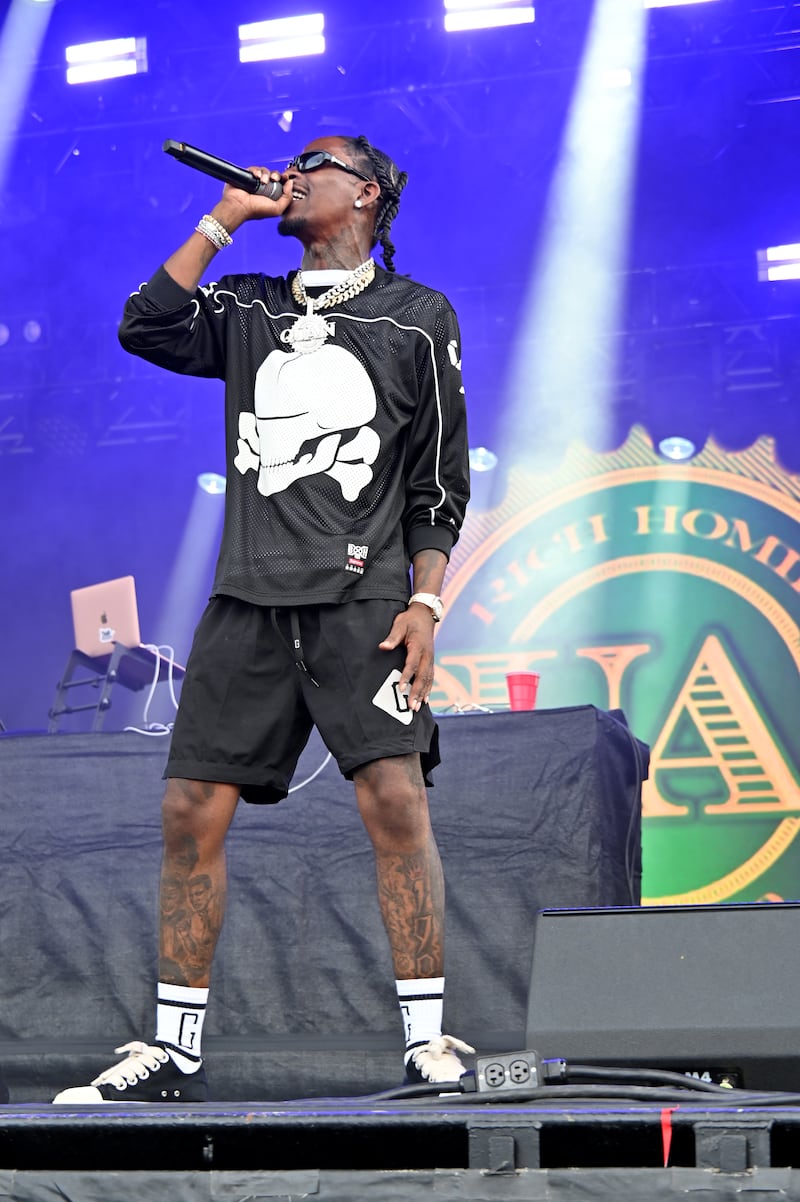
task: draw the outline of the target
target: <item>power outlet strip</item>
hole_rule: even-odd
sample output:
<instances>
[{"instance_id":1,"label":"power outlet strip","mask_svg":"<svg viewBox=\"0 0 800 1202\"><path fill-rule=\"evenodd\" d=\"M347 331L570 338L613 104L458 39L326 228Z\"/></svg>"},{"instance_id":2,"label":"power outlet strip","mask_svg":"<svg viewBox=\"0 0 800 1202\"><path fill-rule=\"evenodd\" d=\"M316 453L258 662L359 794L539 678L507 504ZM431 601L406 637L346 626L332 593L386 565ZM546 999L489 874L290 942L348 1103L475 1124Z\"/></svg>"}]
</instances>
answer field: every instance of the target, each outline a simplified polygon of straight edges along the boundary
<instances>
[{"instance_id":1,"label":"power outlet strip","mask_svg":"<svg viewBox=\"0 0 800 1202\"><path fill-rule=\"evenodd\" d=\"M479 1093L538 1089L542 1084L541 1060L535 1051L516 1051L477 1058L476 1064L476 1077L477 1089Z\"/></svg>"}]
</instances>

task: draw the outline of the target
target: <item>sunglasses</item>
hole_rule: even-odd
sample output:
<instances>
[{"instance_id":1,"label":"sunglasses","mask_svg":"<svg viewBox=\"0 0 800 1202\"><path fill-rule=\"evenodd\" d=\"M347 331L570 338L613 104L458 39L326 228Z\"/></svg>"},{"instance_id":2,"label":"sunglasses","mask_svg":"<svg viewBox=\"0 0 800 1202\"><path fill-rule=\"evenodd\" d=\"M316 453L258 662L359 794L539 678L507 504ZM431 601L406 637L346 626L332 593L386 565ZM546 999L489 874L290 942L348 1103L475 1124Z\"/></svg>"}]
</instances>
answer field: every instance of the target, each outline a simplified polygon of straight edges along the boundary
<instances>
[{"instance_id":1,"label":"sunglasses","mask_svg":"<svg viewBox=\"0 0 800 1202\"><path fill-rule=\"evenodd\" d=\"M327 164L337 167L370 183L373 177L364 174L327 151L319 150L301 153L293 158L287 165L287 170L294 168L302 173L311 172Z\"/></svg>"}]
</instances>

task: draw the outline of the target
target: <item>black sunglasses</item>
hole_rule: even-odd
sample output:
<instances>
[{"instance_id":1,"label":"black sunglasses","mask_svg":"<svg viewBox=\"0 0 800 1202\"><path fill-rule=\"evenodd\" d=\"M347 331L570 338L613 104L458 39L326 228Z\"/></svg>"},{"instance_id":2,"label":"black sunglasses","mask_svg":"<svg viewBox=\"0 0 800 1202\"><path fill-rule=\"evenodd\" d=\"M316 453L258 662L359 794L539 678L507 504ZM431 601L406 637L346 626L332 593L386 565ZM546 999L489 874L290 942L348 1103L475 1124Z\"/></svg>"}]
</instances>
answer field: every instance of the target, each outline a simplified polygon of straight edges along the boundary
<instances>
[{"instance_id":1,"label":"black sunglasses","mask_svg":"<svg viewBox=\"0 0 800 1202\"><path fill-rule=\"evenodd\" d=\"M327 164L333 165L366 181L371 183L372 177L364 174L327 151L320 150L301 153L293 158L287 165L287 170L294 168L302 173L311 172Z\"/></svg>"}]
</instances>

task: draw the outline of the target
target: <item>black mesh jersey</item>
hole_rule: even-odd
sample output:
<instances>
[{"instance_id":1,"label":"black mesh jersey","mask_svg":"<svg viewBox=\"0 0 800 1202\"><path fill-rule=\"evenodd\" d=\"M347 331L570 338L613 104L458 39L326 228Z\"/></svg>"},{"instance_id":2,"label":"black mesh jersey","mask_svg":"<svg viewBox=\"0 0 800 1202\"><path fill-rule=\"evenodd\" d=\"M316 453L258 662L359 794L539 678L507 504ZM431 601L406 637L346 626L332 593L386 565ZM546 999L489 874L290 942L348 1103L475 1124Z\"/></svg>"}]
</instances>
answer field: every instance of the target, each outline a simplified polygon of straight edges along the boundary
<instances>
[{"instance_id":1,"label":"black mesh jersey","mask_svg":"<svg viewBox=\"0 0 800 1202\"><path fill-rule=\"evenodd\" d=\"M124 348L171 371L225 380L227 481L225 521L213 592L267 605L317 604L374 597L405 601L409 594L409 562L417 551L435 547L449 554L459 532L469 491L468 456L458 323L444 295L379 268L371 285L354 299L320 312L326 324L317 349L297 349L290 334L302 312L291 296L289 279L252 274L224 277L192 294L183 290L162 268L127 301L119 334Z\"/></svg>"}]
</instances>

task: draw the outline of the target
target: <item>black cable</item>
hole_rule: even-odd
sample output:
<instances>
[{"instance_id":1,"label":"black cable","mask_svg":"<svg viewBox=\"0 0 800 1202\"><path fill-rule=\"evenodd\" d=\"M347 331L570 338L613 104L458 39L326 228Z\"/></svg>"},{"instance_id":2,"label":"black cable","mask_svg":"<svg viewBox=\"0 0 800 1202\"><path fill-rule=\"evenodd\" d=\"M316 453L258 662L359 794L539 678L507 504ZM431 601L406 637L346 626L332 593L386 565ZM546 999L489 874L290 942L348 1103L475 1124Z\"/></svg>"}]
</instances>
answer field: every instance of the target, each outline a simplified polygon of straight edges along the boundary
<instances>
[{"instance_id":1,"label":"black cable","mask_svg":"<svg viewBox=\"0 0 800 1202\"><path fill-rule=\"evenodd\" d=\"M524 1053L535 1058L541 1086L478 1087L479 1079L474 1071L467 1072L457 1081L407 1084L368 1095L287 1099L268 1103L286 1110L325 1107L336 1110L392 1104L408 1109L472 1105L547 1105L569 1102L571 1108L613 1105L620 1102L676 1105L682 1108L728 1109L735 1108L800 1106L800 1094L774 1091L749 1091L725 1086L680 1073L656 1068L585 1065L554 1058L540 1061L535 1053ZM580 1078L601 1081L601 1085L575 1083Z\"/></svg>"},{"instance_id":2,"label":"black cable","mask_svg":"<svg viewBox=\"0 0 800 1202\"><path fill-rule=\"evenodd\" d=\"M547 1107L570 1109L614 1106L620 1103L635 1103L661 1107L672 1104L685 1111L730 1109L800 1107L800 1094L774 1091L753 1092L717 1086L678 1074L645 1069L629 1071L679 1079L678 1089L659 1086L616 1086L610 1082L603 1085L555 1085L477 1090L474 1074L468 1073L459 1081L406 1085L369 1095L283 1099L254 1103L275 1112L307 1111L319 1107L334 1111L395 1105L403 1110L493 1105ZM581 1071L592 1067L575 1065L574 1070ZM616 1070L601 1070L613 1075Z\"/></svg>"},{"instance_id":3,"label":"black cable","mask_svg":"<svg viewBox=\"0 0 800 1202\"><path fill-rule=\"evenodd\" d=\"M550 1060L542 1063L542 1077L545 1083L537 1087L478 1089L474 1072L465 1073L459 1081L408 1085L352 1100L367 1104L387 1102L415 1103L423 1107L437 1105L544 1103L565 1100L593 1105L616 1101L641 1101L659 1103L677 1103L683 1106L713 1105L740 1106L800 1105L800 1095L789 1093L741 1090L710 1082L678 1072L653 1068L609 1067ZM575 1078L601 1081L603 1085L577 1084ZM552 1084L557 1075L564 1084Z\"/></svg>"},{"instance_id":4,"label":"black cable","mask_svg":"<svg viewBox=\"0 0 800 1202\"><path fill-rule=\"evenodd\" d=\"M601 1086L585 1085L549 1085L476 1091L474 1077L458 1081L407 1085L373 1094L350 1097L291 1099L269 1104L288 1110L321 1106L333 1109L351 1109L355 1107L395 1104L402 1108L456 1107L490 1105L549 1105L569 1102L571 1106L597 1107L622 1102L647 1103L660 1106L667 1104L692 1109L800 1106L800 1094L774 1092L751 1092L719 1086L667 1072L660 1074L658 1070L630 1070L677 1080L678 1087L634 1085L614 1085L611 1080ZM581 1070L590 1066L572 1066ZM613 1075L615 1070L601 1070Z\"/></svg>"},{"instance_id":5,"label":"black cable","mask_svg":"<svg viewBox=\"0 0 800 1202\"><path fill-rule=\"evenodd\" d=\"M399 1100L412 1100L433 1095L437 1097L444 1093L458 1093L462 1089L459 1081L453 1082L407 1084L373 1094L350 1097L321 1097L287 1100L278 1104L292 1106L319 1104L338 1105L369 1104L377 1102Z\"/></svg>"},{"instance_id":6,"label":"black cable","mask_svg":"<svg viewBox=\"0 0 800 1202\"><path fill-rule=\"evenodd\" d=\"M409 1098L383 1096L382 1101L426 1109L431 1106L450 1107L493 1105L534 1105L543 1107L569 1103L567 1108L608 1106L620 1103L645 1103L656 1106L675 1105L682 1109L739 1109L749 1107L779 1107L800 1105L800 1094L767 1093L751 1094L747 1092L722 1088L719 1094L710 1095L684 1088L649 1087L552 1086L548 1085L534 1089L509 1089L453 1094L445 1093L441 1096ZM441 1095L443 1087L440 1082L435 1091ZM362 1102L373 1102L372 1098L356 1099Z\"/></svg>"},{"instance_id":7,"label":"black cable","mask_svg":"<svg viewBox=\"0 0 800 1202\"><path fill-rule=\"evenodd\" d=\"M576 1064L569 1062L565 1066L561 1079L573 1084L580 1078L605 1081L661 1084L670 1085L700 1092L729 1095L734 1091L729 1087L706 1081L678 1072L649 1068L613 1068Z\"/></svg>"}]
</instances>

